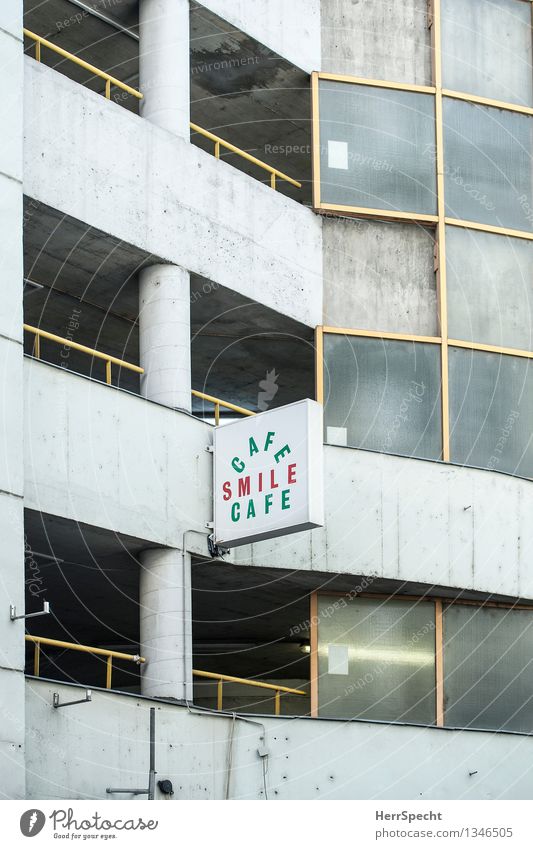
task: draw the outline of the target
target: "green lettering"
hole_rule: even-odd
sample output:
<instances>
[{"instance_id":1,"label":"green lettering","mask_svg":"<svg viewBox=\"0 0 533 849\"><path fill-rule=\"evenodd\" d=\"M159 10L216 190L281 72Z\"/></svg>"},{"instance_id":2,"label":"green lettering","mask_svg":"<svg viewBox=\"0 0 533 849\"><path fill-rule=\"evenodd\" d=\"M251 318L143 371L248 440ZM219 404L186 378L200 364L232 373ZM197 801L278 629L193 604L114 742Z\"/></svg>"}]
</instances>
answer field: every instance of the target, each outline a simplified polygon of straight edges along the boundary
<instances>
[{"instance_id":1,"label":"green lettering","mask_svg":"<svg viewBox=\"0 0 533 849\"><path fill-rule=\"evenodd\" d=\"M277 452L274 456L276 463L279 463L279 460L285 456L286 454L290 454L291 450L288 444L287 444Z\"/></svg>"},{"instance_id":2,"label":"green lettering","mask_svg":"<svg viewBox=\"0 0 533 849\"><path fill-rule=\"evenodd\" d=\"M245 467L245 463L237 457L236 457L232 459L231 465L233 468L237 473L241 473L244 471Z\"/></svg>"},{"instance_id":3,"label":"green lettering","mask_svg":"<svg viewBox=\"0 0 533 849\"><path fill-rule=\"evenodd\" d=\"M249 443L250 457L254 455L252 454L259 453L259 450L257 446L253 437L249 437Z\"/></svg>"},{"instance_id":4,"label":"green lettering","mask_svg":"<svg viewBox=\"0 0 533 849\"><path fill-rule=\"evenodd\" d=\"M255 510L253 499L250 499L248 505L247 516L248 520L250 518L255 518L256 515Z\"/></svg>"},{"instance_id":5,"label":"green lettering","mask_svg":"<svg viewBox=\"0 0 533 849\"><path fill-rule=\"evenodd\" d=\"M283 510L288 509L290 509L290 504L289 502L290 490L288 489L282 491L281 496L281 505Z\"/></svg>"},{"instance_id":6,"label":"green lettering","mask_svg":"<svg viewBox=\"0 0 533 849\"><path fill-rule=\"evenodd\" d=\"M232 505L231 510L231 518L233 522L235 522L239 521L240 517L240 507L239 502L236 502Z\"/></svg>"},{"instance_id":7,"label":"green lettering","mask_svg":"<svg viewBox=\"0 0 533 849\"><path fill-rule=\"evenodd\" d=\"M271 505L272 507L272 494L266 494L265 497L265 514L269 515L270 510Z\"/></svg>"},{"instance_id":8,"label":"green lettering","mask_svg":"<svg viewBox=\"0 0 533 849\"><path fill-rule=\"evenodd\" d=\"M275 432L268 432L266 436L264 448L264 451L267 451L269 447L272 444L273 440L274 435L275 437Z\"/></svg>"}]
</instances>

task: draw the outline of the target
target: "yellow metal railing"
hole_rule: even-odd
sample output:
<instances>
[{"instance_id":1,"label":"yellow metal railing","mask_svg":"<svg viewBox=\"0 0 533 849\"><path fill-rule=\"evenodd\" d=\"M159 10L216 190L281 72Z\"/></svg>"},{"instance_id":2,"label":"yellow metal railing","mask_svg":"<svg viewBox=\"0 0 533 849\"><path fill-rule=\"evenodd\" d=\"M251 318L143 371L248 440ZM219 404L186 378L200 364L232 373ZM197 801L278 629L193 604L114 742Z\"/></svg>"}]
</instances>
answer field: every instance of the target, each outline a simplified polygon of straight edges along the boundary
<instances>
[{"instance_id":1,"label":"yellow metal railing","mask_svg":"<svg viewBox=\"0 0 533 849\"><path fill-rule=\"evenodd\" d=\"M106 362L106 383L111 386L112 380L111 366L113 364L139 374L144 374L144 368L91 348L64 337L59 336L31 325L23 324L24 330L34 335L33 356L37 359L41 359L41 347L40 340L43 338L102 360ZM254 416L254 412L211 395L192 389L191 394L196 397L214 404L215 421L218 426L220 420L220 408L223 407L244 416Z\"/></svg>"},{"instance_id":2,"label":"yellow metal railing","mask_svg":"<svg viewBox=\"0 0 533 849\"><path fill-rule=\"evenodd\" d=\"M33 356L40 360L41 352L40 339L43 338L68 347L70 349L77 350L102 360L106 361L106 383L111 386L111 365L113 364L139 374L144 374L144 369L136 365L127 362L108 354L103 353L84 345L75 342L71 340L27 324L23 324L23 329L35 335L33 351Z\"/></svg>"},{"instance_id":3,"label":"yellow metal railing","mask_svg":"<svg viewBox=\"0 0 533 849\"><path fill-rule=\"evenodd\" d=\"M270 184L273 189L276 189L276 178L280 178L300 189L302 184L275 168L267 164L243 150L228 142L219 136L191 122L190 127L195 132L214 142L214 154L216 158L220 158L220 150L221 146L258 166L270 174Z\"/></svg>"},{"instance_id":4,"label":"yellow metal railing","mask_svg":"<svg viewBox=\"0 0 533 849\"><path fill-rule=\"evenodd\" d=\"M41 59L41 48L44 47L50 50L99 77L105 81L105 97L110 100L111 92L111 86L117 87L130 94L140 100L144 97L141 92L93 65L26 28L23 28L23 34L35 42L35 58L39 63ZM221 147L252 163L270 174L270 185L275 190L277 177L300 189L302 184L289 176L215 134L190 121L190 128L195 132L214 142L214 154L216 158L220 158L220 151Z\"/></svg>"},{"instance_id":5,"label":"yellow metal railing","mask_svg":"<svg viewBox=\"0 0 533 849\"><path fill-rule=\"evenodd\" d=\"M281 699L281 693L305 696L308 694L304 691L282 686L237 677L202 671L193 669L193 676L215 680L218 682L217 687L217 710L223 710L223 683L235 683L266 690L275 691L275 715L280 715Z\"/></svg>"},{"instance_id":6,"label":"yellow metal railing","mask_svg":"<svg viewBox=\"0 0 533 849\"><path fill-rule=\"evenodd\" d=\"M142 93L104 71L83 60L53 43L33 32L23 27L23 34L35 42L35 58L39 63L41 60L41 47L44 47L69 60L81 67L89 71L93 74L105 80L105 95L108 100L111 94L111 86L115 86L130 94L138 99L143 99Z\"/></svg>"},{"instance_id":7,"label":"yellow metal railing","mask_svg":"<svg viewBox=\"0 0 533 849\"><path fill-rule=\"evenodd\" d=\"M139 664L145 663L145 658L138 655L133 655L121 652L106 649L91 647L75 643L66 642L58 640L30 635L25 635L25 640L34 644L34 675L39 677L40 673L40 653L41 645L45 645L72 650L94 655L103 656L107 658L106 671L106 688L111 689L113 659L118 659L130 661Z\"/></svg>"},{"instance_id":8,"label":"yellow metal railing","mask_svg":"<svg viewBox=\"0 0 533 849\"><path fill-rule=\"evenodd\" d=\"M245 416L251 416L256 415L256 413L247 409L225 401L205 393L195 390L191 390L191 394L196 397L207 401L214 404L215 422L218 426L220 419L220 406Z\"/></svg>"}]
</instances>

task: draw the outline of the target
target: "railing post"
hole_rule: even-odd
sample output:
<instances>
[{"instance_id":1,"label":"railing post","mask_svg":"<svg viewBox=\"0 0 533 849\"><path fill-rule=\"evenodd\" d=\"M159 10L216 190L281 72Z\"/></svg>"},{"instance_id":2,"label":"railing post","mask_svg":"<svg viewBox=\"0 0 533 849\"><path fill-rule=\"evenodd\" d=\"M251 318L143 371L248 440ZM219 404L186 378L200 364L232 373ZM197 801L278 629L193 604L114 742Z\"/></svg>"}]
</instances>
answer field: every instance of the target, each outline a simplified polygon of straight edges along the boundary
<instances>
[{"instance_id":1,"label":"railing post","mask_svg":"<svg viewBox=\"0 0 533 849\"><path fill-rule=\"evenodd\" d=\"M40 644L37 640L34 645L34 675L39 678L40 672Z\"/></svg>"},{"instance_id":2,"label":"railing post","mask_svg":"<svg viewBox=\"0 0 533 849\"><path fill-rule=\"evenodd\" d=\"M216 158L219 159L220 157L220 143L221 142L217 141L215 143L215 149L214 153Z\"/></svg>"},{"instance_id":3,"label":"railing post","mask_svg":"<svg viewBox=\"0 0 533 849\"><path fill-rule=\"evenodd\" d=\"M276 176L275 172L272 172L271 175L271 188L275 190L276 188Z\"/></svg>"},{"instance_id":4,"label":"railing post","mask_svg":"<svg viewBox=\"0 0 533 849\"><path fill-rule=\"evenodd\" d=\"M111 81L109 78L106 80L105 89L105 97L110 100L111 92Z\"/></svg>"},{"instance_id":5,"label":"railing post","mask_svg":"<svg viewBox=\"0 0 533 849\"><path fill-rule=\"evenodd\" d=\"M277 690L275 694L275 715L278 716L280 715L281 698L281 694L279 690Z\"/></svg>"},{"instance_id":6,"label":"railing post","mask_svg":"<svg viewBox=\"0 0 533 849\"><path fill-rule=\"evenodd\" d=\"M220 420L220 405L219 403L215 403L215 423L218 427Z\"/></svg>"},{"instance_id":7,"label":"railing post","mask_svg":"<svg viewBox=\"0 0 533 849\"><path fill-rule=\"evenodd\" d=\"M217 710L222 711L223 703L223 679L219 679L217 686Z\"/></svg>"},{"instance_id":8,"label":"railing post","mask_svg":"<svg viewBox=\"0 0 533 849\"><path fill-rule=\"evenodd\" d=\"M109 655L107 659L106 672L106 688L111 690L112 674L112 662L113 660L112 655Z\"/></svg>"},{"instance_id":9,"label":"railing post","mask_svg":"<svg viewBox=\"0 0 533 849\"><path fill-rule=\"evenodd\" d=\"M111 362L110 360L106 361L106 383L111 386L112 381Z\"/></svg>"},{"instance_id":10,"label":"railing post","mask_svg":"<svg viewBox=\"0 0 533 849\"><path fill-rule=\"evenodd\" d=\"M36 41L35 44L35 57L36 61L40 62L41 60L41 45L40 41Z\"/></svg>"},{"instance_id":11,"label":"railing post","mask_svg":"<svg viewBox=\"0 0 533 849\"><path fill-rule=\"evenodd\" d=\"M34 339L33 353L35 357L35 358L40 359L40 337L38 333L36 333Z\"/></svg>"}]
</instances>

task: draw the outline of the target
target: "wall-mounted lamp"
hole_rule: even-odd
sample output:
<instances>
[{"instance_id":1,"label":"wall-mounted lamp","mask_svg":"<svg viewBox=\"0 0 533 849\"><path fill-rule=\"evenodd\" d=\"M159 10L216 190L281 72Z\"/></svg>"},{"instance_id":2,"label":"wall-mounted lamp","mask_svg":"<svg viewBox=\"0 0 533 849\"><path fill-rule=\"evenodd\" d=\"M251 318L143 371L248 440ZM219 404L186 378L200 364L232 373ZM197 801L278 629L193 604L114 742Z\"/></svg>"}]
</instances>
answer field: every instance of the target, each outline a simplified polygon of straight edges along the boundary
<instances>
[{"instance_id":1,"label":"wall-mounted lamp","mask_svg":"<svg viewBox=\"0 0 533 849\"><path fill-rule=\"evenodd\" d=\"M300 642L299 647L300 652L304 654L310 654L311 649L310 646L310 641L307 639L305 639Z\"/></svg>"}]
</instances>

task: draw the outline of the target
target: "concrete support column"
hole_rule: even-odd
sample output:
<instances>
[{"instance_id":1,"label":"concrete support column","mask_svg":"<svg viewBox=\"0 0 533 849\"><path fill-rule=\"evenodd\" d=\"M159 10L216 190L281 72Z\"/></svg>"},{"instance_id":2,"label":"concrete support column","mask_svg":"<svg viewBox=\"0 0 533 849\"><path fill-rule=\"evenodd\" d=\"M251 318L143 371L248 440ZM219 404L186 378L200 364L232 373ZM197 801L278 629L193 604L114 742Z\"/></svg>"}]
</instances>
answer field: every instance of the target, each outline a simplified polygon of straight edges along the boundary
<instances>
[{"instance_id":1,"label":"concrete support column","mask_svg":"<svg viewBox=\"0 0 533 849\"><path fill-rule=\"evenodd\" d=\"M192 700L192 644L190 566L190 555L175 549L156 548L143 551L140 555L141 568L140 585L140 651L147 661L141 668L141 693L148 697L170 698L180 700Z\"/></svg>"},{"instance_id":2,"label":"concrete support column","mask_svg":"<svg viewBox=\"0 0 533 849\"><path fill-rule=\"evenodd\" d=\"M191 411L190 315L190 286L189 273L183 269L173 265L155 265L141 270L139 277L139 330L140 364L146 370L141 379L141 394L148 399L173 408Z\"/></svg>"},{"instance_id":3,"label":"concrete support column","mask_svg":"<svg viewBox=\"0 0 533 849\"><path fill-rule=\"evenodd\" d=\"M190 87L189 43L189 0L139 0L139 26L140 44L139 61L140 89L144 95L140 105L140 115L172 133L189 139Z\"/></svg>"}]
</instances>

